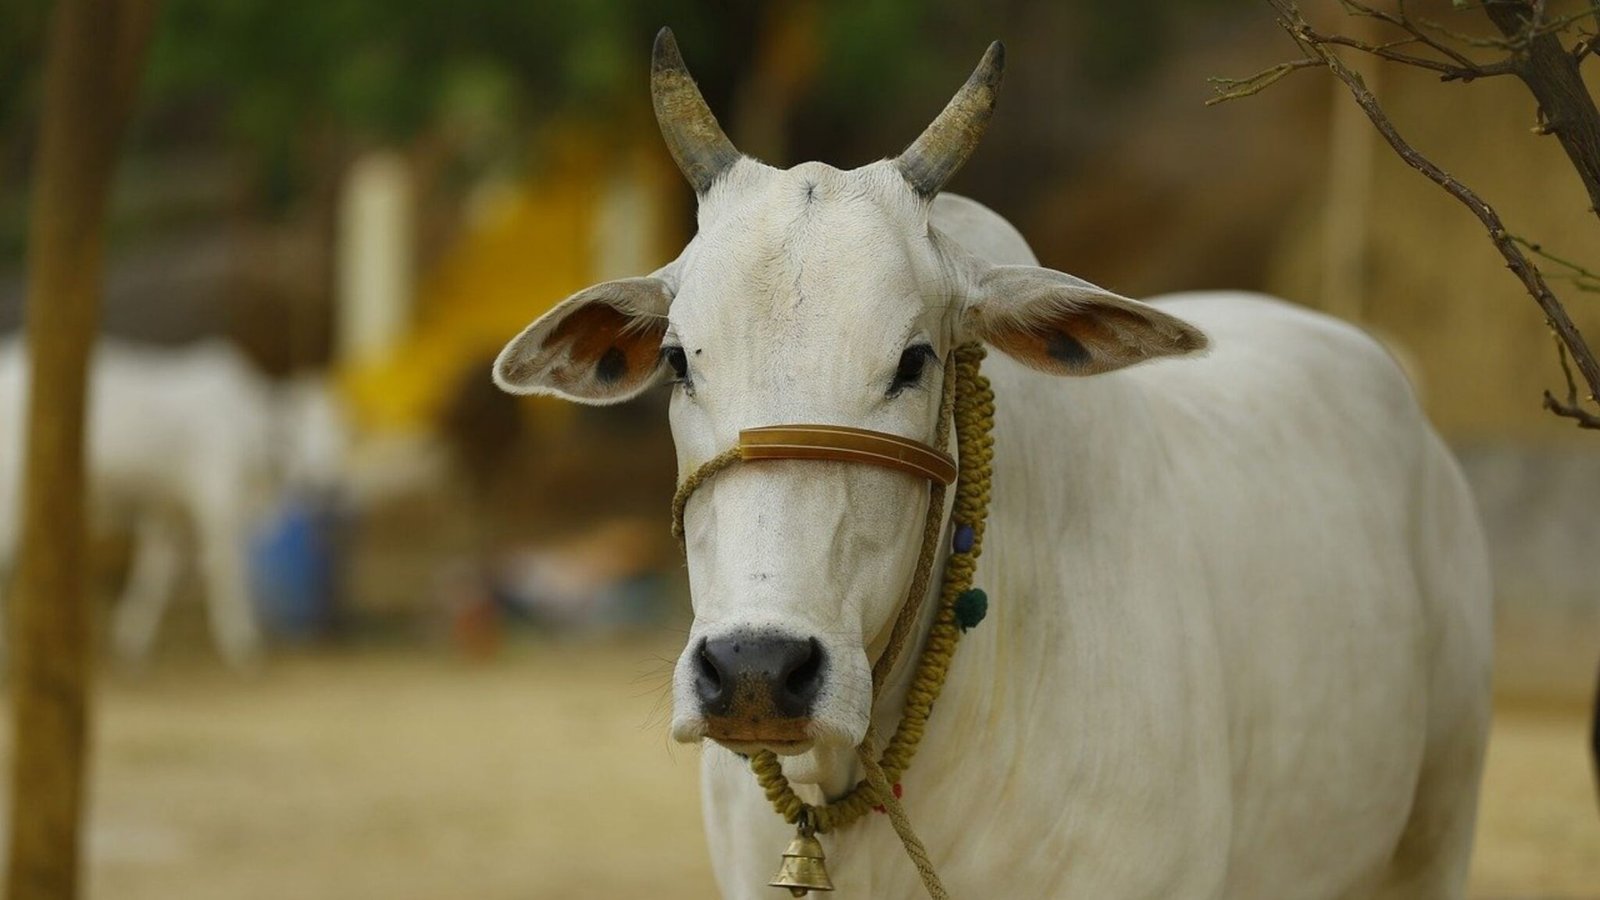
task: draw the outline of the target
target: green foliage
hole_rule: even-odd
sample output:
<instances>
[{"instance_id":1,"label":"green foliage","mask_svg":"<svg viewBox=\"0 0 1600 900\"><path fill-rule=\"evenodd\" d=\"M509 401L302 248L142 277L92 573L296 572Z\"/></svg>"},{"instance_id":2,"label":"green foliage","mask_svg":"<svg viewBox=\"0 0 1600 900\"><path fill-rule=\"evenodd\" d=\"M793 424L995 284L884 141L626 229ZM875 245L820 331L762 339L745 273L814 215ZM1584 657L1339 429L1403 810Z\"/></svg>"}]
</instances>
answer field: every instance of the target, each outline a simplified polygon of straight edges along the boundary
<instances>
[{"instance_id":1,"label":"green foliage","mask_svg":"<svg viewBox=\"0 0 1600 900\"><path fill-rule=\"evenodd\" d=\"M556 5L527 2L517 15L504 15L512 4L496 2L441 4L404 0L382 3L352 0L169 0L149 67L146 96L153 107L205 98L224 109L227 132L250 143L265 146L317 120L333 121L354 132L381 139L408 135L438 111L440 100L452 95L451 73L462 65L513 70L534 88L552 82L549 38L561 36L539 19Z\"/></svg>"},{"instance_id":2,"label":"green foliage","mask_svg":"<svg viewBox=\"0 0 1600 900\"><path fill-rule=\"evenodd\" d=\"M605 123L629 119L646 109L645 76L651 37L660 25L671 23L714 108L727 115L736 83L748 76L764 25L782 0L164 0L131 143L134 153L226 149L251 166L259 193L273 208L289 205L342 149L366 143L403 143L425 132L448 135L457 158L491 165L521 154L527 130L555 117ZM1034 73L1058 66L1066 83L1085 82L1103 94L1128 83L1167 51L1183 29L1240 0L1128 0L1117 5L1080 0L814 0L819 80L801 101L824 144L842 133L868 135L872 125L926 117L960 81L986 41L997 36L1027 50ZM48 0L0 0L0 189L26 168L26 150L39 89L38 69L49 6Z\"/></svg>"},{"instance_id":3,"label":"green foliage","mask_svg":"<svg viewBox=\"0 0 1600 900\"><path fill-rule=\"evenodd\" d=\"M637 90L643 83L649 35L675 11L673 3L515 0L387 0L168 0L147 81L149 101L157 107L202 95L226 106L229 131L251 142L266 142L308 120L324 117L358 133L385 139L404 138L450 112L453 102L480 109L490 99L506 105L500 112L531 121L561 112L608 112L622 90Z\"/></svg>"},{"instance_id":4,"label":"green foliage","mask_svg":"<svg viewBox=\"0 0 1600 900\"><path fill-rule=\"evenodd\" d=\"M824 102L847 108L880 109L914 93L942 68L938 62L939 51L926 39L938 14L951 4L942 0L931 3L926 0L836 0L825 7L826 13L821 25L824 54L821 64Z\"/></svg>"},{"instance_id":5,"label":"green foliage","mask_svg":"<svg viewBox=\"0 0 1600 900\"><path fill-rule=\"evenodd\" d=\"M1085 39L1078 44L1082 51L1082 69L1086 77L1101 85L1136 82L1162 58L1170 55L1183 30L1192 30L1220 10L1246 6L1246 0L1124 0L1118 3L1078 3L1084 17Z\"/></svg>"},{"instance_id":6,"label":"green foliage","mask_svg":"<svg viewBox=\"0 0 1600 900\"><path fill-rule=\"evenodd\" d=\"M31 114L37 105L39 88L38 72L49 6L48 0L0 0L0 136L11 132L18 120Z\"/></svg>"},{"instance_id":7,"label":"green foliage","mask_svg":"<svg viewBox=\"0 0 1600 900\"><path fill-rule=\"evenodd\" d=\"M471 152L474 145L509 146L507 136L561 113L607 114L628 82L642 84L645 61L638 58L641 5L587 0L560 3L537 0L387 0L166 0L145 80L145 119L137 134L137 145L159 153L167 142L193 141L195 128L237 150L257 167L257 182L269 205L280 208L304 191L327 148L369 142L402 143L429 129L446 129Z\"/></svg>"}]
</instances>

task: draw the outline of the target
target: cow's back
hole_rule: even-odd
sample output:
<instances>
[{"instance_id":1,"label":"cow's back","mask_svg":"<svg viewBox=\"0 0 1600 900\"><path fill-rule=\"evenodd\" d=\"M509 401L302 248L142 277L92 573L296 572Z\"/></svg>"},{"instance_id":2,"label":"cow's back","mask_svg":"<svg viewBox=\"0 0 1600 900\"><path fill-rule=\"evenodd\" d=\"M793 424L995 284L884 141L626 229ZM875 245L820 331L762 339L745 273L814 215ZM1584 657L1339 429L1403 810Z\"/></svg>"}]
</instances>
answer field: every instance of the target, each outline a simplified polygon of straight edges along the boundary
<instances>
[{"instance_id":1,"label":"cow's back","mask_svg":"<svg viewBox=\"0 0 1600 900\"><path fill-rule=\"evenodd\" d=\"M1228 727L1226 744L1234 790L1228 896L1270 896L1288 881L1317 884L1307 873L1322 872L1325 896L1349 889L1350 877L1383 879L1390 854L1412 826L1423 782L1441 754L1461 757L1454 764L1469 770L1451 790L1471 806L1487 718L1491 590L1483 539L1466 486L1453 459L1429 424L1399 366L1374 340L1348 324L1268 298L1221 292L1157 298L1154 303L1204 329L1213 343L1208 357L1127 372L1149 409L1143 457L1162 468L1174 516L1187 523L1203 579ZM1374 881L1355 892L1377 897Z\"/></svg>"},{"instance_id":2,"label":"cow's back","mask_svg":"<svg viewBox=\"0 0 1600 900\"><path fill-rule=\"evenodd\" d=\"M1462 872L1486 720L1490 589L1482 539L1465 485L1397 365L1371 338L1344 323L1274 300L1236 291L1158 297L1153 303L1208 333L1208 352L1087 378L1047 377L993 352L984 365L997 393L996 467L990 533L979 577L995 598L991 620L965 641L928 739L982 755L1030 748L1017 796L1040 798L1004 812L1087 847L1067 874L1043 873L1017 890L1281 897L1289 884L1306 896L1379 896L1421 813L1454 822L1450 865ZM970 200L940 200L934 222L948 235L991 261L1025 263L1032 258L1013 229ZM1434 781L1466 800L1446 812L1426 808ZM1045 759L1033 752L1049 745L1063 748Z\"/></svg>"}]
</instances>

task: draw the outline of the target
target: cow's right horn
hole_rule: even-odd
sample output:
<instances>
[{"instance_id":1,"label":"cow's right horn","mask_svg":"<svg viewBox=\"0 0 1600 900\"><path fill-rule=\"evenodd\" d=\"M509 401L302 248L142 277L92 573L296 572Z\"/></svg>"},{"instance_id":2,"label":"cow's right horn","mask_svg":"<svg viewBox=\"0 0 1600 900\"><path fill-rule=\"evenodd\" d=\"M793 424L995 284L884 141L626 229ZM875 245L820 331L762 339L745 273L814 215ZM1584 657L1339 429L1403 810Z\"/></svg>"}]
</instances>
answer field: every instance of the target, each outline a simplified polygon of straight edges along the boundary
<instances>
[{"instance_id":1,"label":"cow's right horn","mask_svg":"<svg viewBox=\"0 0 1600 900\"><path fill-rule=\"evenodd\" d=\"M668 148L678 166L698 195L704 195L718 177L736 162L741 155L720 127L683 62L676 40L670 28L664 26L658 33L654 43L651 72L651 89L655 115Z\"/></svg>"},{"instance_id":2,"label":"cow's right horn","mask_svg":"<svg viewBox=\"0 0 1600 900\"><path fill-rule=\"evenodd\" d=\"M918 139L897 158L897 163L905 177L920 196L930 198L939 192L975 149L985 130L993 111L1004 68L1004 47L998 40L991 45L968 80Z\"/></svg>"}]
</instances>

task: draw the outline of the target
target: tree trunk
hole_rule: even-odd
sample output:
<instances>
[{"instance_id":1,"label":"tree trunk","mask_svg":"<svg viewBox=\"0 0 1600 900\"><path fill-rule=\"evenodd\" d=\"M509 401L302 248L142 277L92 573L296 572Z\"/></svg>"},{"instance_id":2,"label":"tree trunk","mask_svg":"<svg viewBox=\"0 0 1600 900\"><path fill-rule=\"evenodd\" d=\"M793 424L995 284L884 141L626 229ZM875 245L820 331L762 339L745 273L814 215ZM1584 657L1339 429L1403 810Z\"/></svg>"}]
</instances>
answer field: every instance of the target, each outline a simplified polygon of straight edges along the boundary
<instances>
[{"instance_id":1,"label":"tree trunk","mask_svg":"<svg viewBox=\"0 0 1600 900\"><path fill-rule=\"evenodd\" d=\"M153 18L154 0L61 0L54 10L45 61L44 92L29 222L26 314L31 375L24 468L20 557L10 611L14 748L11 777L9 900L68 900L77 894L88 715L89 621L86 599L84 433L86 366L97 323L103 258L104 216L115 158Z\"/></svg>"},{"instance_id":2,"label":"tree trunk","mask_svg":"<svg viewBox=\"0 0 1600 900\"><path fill-rule=\"evenodd\" d=\"M1589 197L1591 212L1600 215L1600 115L1580 73L1579 60L1563 46L1559 33L1547 32L1526 36L1535 10L1526 0L1492 0L1483 4L1486 15L1509 41L1527 40L1525 51L1516 51L1514 70L1540 104L1543 126L1555 135L1577 171Z\"/></svg>"}]
</instances>

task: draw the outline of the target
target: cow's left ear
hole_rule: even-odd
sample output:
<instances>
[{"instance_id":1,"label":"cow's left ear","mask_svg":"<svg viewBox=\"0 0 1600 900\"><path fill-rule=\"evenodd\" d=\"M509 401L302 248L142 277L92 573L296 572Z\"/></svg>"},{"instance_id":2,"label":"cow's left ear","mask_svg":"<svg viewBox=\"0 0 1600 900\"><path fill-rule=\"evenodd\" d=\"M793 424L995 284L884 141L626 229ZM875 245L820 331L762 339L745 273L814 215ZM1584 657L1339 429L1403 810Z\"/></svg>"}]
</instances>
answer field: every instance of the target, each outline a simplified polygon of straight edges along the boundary
<instances>
[{"instance_id":1,"label":"cow's left ear","mask_svg":"<svg viewBox=\"0 0 1600 900\"><path fill-rule=\"evenodd\" d=\"M552 395L591 405L618 403L638 395L658 380L664 367L659 357L674 287L666 269L649 277L629 278L598 284L570 296L534 322L505 346L493 365L494 383L510 393Z\"/></svg>"},{"instance_id":2,"label":"cow's left ear","mask_svg":"<svg viewBox=\"0 0 1600 900\"><path fill-rule=\"evenodd\" d=\"M963 331L972 338L980 339L1033 368L1059 375L1093 375L1156 358L1181 355L1206 348L1206 336L1188 323L1146 304L1120 296L1072 276L1044 268L1011 265L986 267L975 274L972 293L963 312Z\"/></svg>"}]
</instances>

